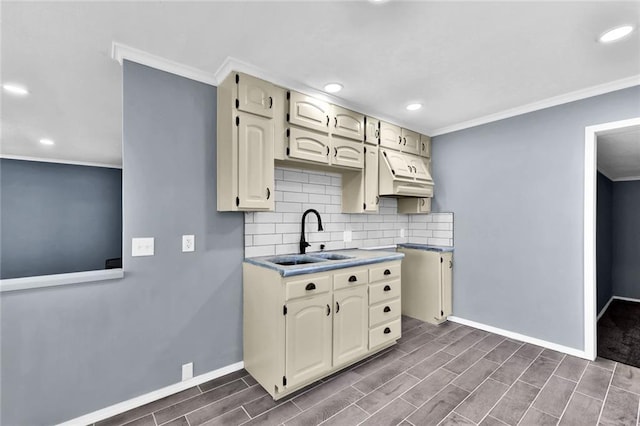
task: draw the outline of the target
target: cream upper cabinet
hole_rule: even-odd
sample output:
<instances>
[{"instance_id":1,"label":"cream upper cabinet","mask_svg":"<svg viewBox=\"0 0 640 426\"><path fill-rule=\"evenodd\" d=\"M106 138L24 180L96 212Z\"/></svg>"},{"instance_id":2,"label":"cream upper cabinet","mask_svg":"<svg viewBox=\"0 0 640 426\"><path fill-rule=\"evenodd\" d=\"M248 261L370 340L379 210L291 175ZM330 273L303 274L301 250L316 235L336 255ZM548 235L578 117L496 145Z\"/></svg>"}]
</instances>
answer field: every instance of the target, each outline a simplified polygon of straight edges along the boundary
<instances>
[{"instance_id":1,"label":"cream upper cabinet","mask_svg":"<svg viewBox=\"0 0 640 426\"><path fill-rule=\"evenodd\" d=\"M270 118L277 110L281 111L279 118L282 119L284 112L282 103L278 104L273 97L276 88L269 83L244 74L232 73L219 85L217 93L217 211L262 211L274 209L274 138L276 118Z\"/></svg>"},{"instance_id":2,"label":"cream upper cabinet","mask_svg":"<svg viewBox=\"0 0 640 426\"><path fill-rule=\"evenodd\" d=\"M364 147L362 143L340 138L332 138L331 143L333 151L333 157L331 160L331 164L340 166L349 167L360 169L364 168L364 157L363 155Z\"/></svg>"},{"instance_id":3,"label":"cream upper cabinet","mask_svg":"<svg viewBox=\"0 0 640 426\"><path fill-rule=\"evenodd\" d=\"M366 121L365 130L365 137L364 141L368 144L378 145L380 136L380 120L367 116L365 120Z\"/></svg>"},{"instance_id":4,"label":"cream upper cabinet","mask_svg":"<svg viewBox=\"0 0 640 426\"><path fill-rule=\"evenodd\" d=\"M420 149L421 147L420 155L424 157L430 158L431 156L431 138L428 136L424 135L420 135L421 145Z\"/></svg>"},{"instance_id":5,"label":"cream upper cabinet","mask_svg":"<svg viewBox=\"0 0 640 426\"><path fill-rule=\"evenodd\" d=\"M289 142L288 154L290 158L314 162L328 165L330 161L331 150L330 145L330 140L328 135L310 131L292 126L287 131Z\"/></svg>"},{"instance_id":6,"label":"cream upper cabinet","mask_svg":"<svg viewBox=\"0 0 640 426\"><path fill-rule=\"evenodd\" d=\"M360 285L354 288L339 290L334 292L333 338L333 363L334 367L345 364L362 356L368 352L368 333L369 329L368 320L368 313L369 305L366 285Z\"/></svg>"},{"instance_id":7,"label":"cream upper cabinet","mask_svg":"<svg viewBox=\"0 0 640 426\"><path fill-rule=\"evenodd\" d=\"M399 150L401 147L402 140L401 131L400 127L386 122L380 121L380 146L383 147Z\"/></svg>"},{"instance_id":8,"label":"cream upper cabinet","mask_svg":"<svg viewBox=\"0 0 640 426\"><path fill-rule=\"evenodd\" d=\"M417 180L427 182L432 182L432 178L429 169L428 160L422 157L413 156L408 157L408 162L411 168L413 169L415 178Z\"/></svg>"},{"instance_id":9,"label":"cream upper cabinet","mask_svg":"<svg viewBox=\"0 0 640 426\"><path fill-rule=\"evenodd\" d=\"M274 117L274 94L275 88L272 84L254 77L244 74L237 73L235 78L238 86L238 94L236 102L236 107L238 110L270 118Z\"/></svg>"},{"instance_id":10,"label":"cream upper cabinet","mask_svg":"<svg viewBox=\"0 0 640 426\"><path fill-rule=\"evenodd\" d=\"M286 347L285 360L285 375L287 379L286 387L293 387L332 369L332 319L331 312L332 298L330 293L287 303L287 314L285 318Z\"/></svg>"},{"instance_id":11,"label":"cream upper cabinet","mask_svg":"<svg viewBox=\"0 0 640 426\"><path fill-rule=\"evenodd\" d=\"M431 212L431 198L399 198L397 206L397 212L400 214L427 214Z\"/></svg>"},{"instance_id":12,"label":"cream upper cabinet","mask_svg":"<svg viewBox=\"0 0 640 426\"><path fill-rule=\"evenodd\" d=\"M365 200L364 198L364 212L377 212L379 204L378 187L378 147L370 146L366 146L365 151L364 187Z\"/></svg>"},{"instance_id":13,"label":"cream upper cabinet","mask_svg":"<svg viewBox=\"0 0 640 426\"><path fill-rule=\"evenodd\" d=\"M402 141L401 150L404 152L416 155L419 155L421 150L420 142L420 134L410 131L406 129L402 129L401 132L402 137Z\"/></svg>"},{"instance_id":14,"label":"cream upper cabinet","mask_svg":"<svg viewBox=\"0 0 640 426\"><path fill-rule=\"evenodd\" d=\"M406 155L400 153L392 150L381 149L381 153L386 159L391 168L393 175L397 177L401 177L409 179L413 179L415 174L414 174L412 166L410 165Z\"/></svg>"},{"instance_id":15,"label":"cream upper cabinet","mask_svg":"<svg viewBox=\"0 0 640 426\"><path fill-rule=\"evenodd\" d=\"M273 192L274 186L273 141L273 125L272 120L254 115L239 113L238 119L238 207L245 209L269 209L274 207L274 196Z\"/></svg>"},{"instance_id":16,"label":"cream upper cabinet","mask_svg":"<svg viewBox=\"0 0 640 426\"><path fill-rule=\"evenodd\" d=\"M330 129L331 104L312 97L293 91L289 91L289 98L288 122L292 124L310 129L324 133L329 133Z\"/></svg>"},{"instance_id":17,"label":"cream upper cabinet","mask_svg":"<svg viewBox=\"0 0 640 426\"><path fill-rule=\"evenodd\" d=\"M333 123L330 124L330 131L332 135L338 136L355 140L362 142L364 138L365 131L364 126L364 115L355 112L332 104L332 116Z\"/></svg>"}]
</instances>

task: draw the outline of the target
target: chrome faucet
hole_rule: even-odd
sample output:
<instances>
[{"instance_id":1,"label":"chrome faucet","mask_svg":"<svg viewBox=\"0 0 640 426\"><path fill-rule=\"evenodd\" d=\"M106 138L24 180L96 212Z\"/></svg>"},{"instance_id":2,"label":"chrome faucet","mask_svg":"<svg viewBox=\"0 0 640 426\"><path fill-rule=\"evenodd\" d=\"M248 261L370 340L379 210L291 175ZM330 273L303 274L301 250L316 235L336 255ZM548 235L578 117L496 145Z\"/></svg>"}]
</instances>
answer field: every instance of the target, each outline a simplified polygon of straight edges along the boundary
<instances>
[{"instance_id":1,"label":"chrome faucet","mask_svg":"<svg viewBox=\"0 0 640 426\"><path fill-rule=\"evenodd\" d=\"M299 245L300 249L300 254L306 254L306 248L311 245L306 241L305 236L305 221L306 217L309 213L313 213L316 215L318 222L318 231L323 231L323 229L321 217L318 211L314 209L308 209L303 213L302 218L302 226L301 237Z\"/></svg>"}]
</instances>

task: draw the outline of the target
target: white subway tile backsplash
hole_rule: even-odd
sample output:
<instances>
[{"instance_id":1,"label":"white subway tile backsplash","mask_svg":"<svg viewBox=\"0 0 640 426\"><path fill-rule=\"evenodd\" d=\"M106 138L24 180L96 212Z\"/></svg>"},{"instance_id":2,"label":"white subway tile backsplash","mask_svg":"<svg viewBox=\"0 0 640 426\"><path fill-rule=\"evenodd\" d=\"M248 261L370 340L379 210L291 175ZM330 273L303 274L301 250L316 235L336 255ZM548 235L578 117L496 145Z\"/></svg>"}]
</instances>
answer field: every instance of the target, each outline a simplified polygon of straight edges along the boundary
<instances>
[{"instance_id":1,"label":"white subway tile backsplash","mask_svg":"<svg viewBox=\"0 0 640 426\"><path fill-rule=\"evenodd\" d=\"M260 234L271 234L275 233L275 223L257 223L255 224L245 224L245 235Z\"/></svg>"},{"instance_id":2,"label":"white subway tile backsplash","mask_svg":"<svg viewBox=\"0 0 640 426\"><path fill-rule=\"evenodd\" d=\"M254 246L282 244L282 234L262 234L258 235L253 235L253 244Z\"/></svg>"},{"instance_id":3,"label":"white subway tile backsplash","mask_svg":"<svg viewBox=\"0 0 640 426\"><path fill-rule=\"evenodd\" d=\"M275 190L276 212L255 212L245 213L245 255L249 257L293 253L298 252L301 228L301 213L310 208L318 210L322 216L324 232L317 232L317 221L315 215L307 215L306 238L312 244L306 251L311 252L320 250L320 245L324 244L326 250L361 247L360 248L384 246L407 242L411 242L449 246L453 244L453 213L435 213L427 215L406 215L397 213L397 199L381 197L378 214L341 214L342 194L342 181L340 173L305 171L299 169L278 167L275 171L276 185ZM344 243L343 238L345 230L352 230L352 241ZM400 237L400 229L404 229L405 237Z\"/></svg>"},{"instance_id":4,"label":"white subway tile backsplash","mask_svg":"<svg viewBox=\"0 0 640 426\"><path fill-rule=\"evenodd\" d=\"M283 192L283 201L286 202L293 202L306 203L312 201L308 198L310 198L309 194L302 192Z\"/></svg>"}]
</instances>

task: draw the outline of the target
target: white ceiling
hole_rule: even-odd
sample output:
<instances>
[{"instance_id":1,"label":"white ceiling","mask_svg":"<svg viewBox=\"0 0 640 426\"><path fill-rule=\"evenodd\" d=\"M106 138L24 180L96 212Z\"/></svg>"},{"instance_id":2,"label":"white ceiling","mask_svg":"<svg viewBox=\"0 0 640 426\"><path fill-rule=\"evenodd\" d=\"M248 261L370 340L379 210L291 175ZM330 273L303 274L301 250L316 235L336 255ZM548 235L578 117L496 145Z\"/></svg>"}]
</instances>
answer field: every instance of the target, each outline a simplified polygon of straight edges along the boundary
<instances>
[{"instance_id":1,"label":"white ceiling","mask_svg":"<svg viewBox=\"0 0 640 426\"><path fill-rule=\"evenodd\" d=\"M597 154L598 170L604 174L610 179L615 181L628 180L640 180L640 126L629 128L604 135L599 135L597 139Z\"/></svg>"},{"instance_id":2,"label":"white ceiling","mask_svg":"<svg viewBox=\"0 0 640 426\"><path fill-rule=\"evenodd\" d=\"M343 82L345 88L340 94L345 103L427 134L461 123L560 95L640 75L640 38L638 30L621 42L605 46L594 41L603 30L625 23L640 23L640 2L388 2L376 5L367 1L333 2L40 2L2 2L2 80L25 83L32 93L23 99L2 94L2 154L110 164L121 163L122 78L120 65L109 56L114 41L214 74L228 55L317 89L331 81ZM404 110L405 104L420 101L425 107L415 113ZM44 136L56 140L56 146L46 147L36 142Z\"/></svg>"}]
</instances>

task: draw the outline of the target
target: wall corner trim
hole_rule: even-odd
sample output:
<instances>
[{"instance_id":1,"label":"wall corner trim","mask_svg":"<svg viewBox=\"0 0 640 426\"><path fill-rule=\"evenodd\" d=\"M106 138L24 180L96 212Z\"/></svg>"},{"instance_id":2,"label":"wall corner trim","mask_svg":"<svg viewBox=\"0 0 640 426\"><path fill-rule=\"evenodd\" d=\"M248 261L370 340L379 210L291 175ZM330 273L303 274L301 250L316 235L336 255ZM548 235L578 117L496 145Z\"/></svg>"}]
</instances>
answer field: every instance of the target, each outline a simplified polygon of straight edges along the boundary
<instances>
[{"instance_id":1,"label":"wall corner trim","mask_svg":"<svg viewBox=\"0 0 640 426\"><path fill-rule=\"evenodd\" d=\"M593 360L582 350L577 349L561 345L543 340L518 333L477 322L449 315L448 320L460 324L465 325L514 339L539 346L570 355L585 359Z\"/></svg>"},{"instance_id":2,"label":"wall corner trim","mask_svg":"<svg viewBox=\"0 0 640 426\"><path fill-rule=\"evenodd\" d=\"M214 86L217 86L218 82L213 74L199 69L164 58L124 44L113 41L112 43L111 54L112 58L122 65L124 59L134 62L160 70L164 71L190 79Z\"/></svg>"},{"instance_id":3,"label":"wall corner trim","mask_svg":"<svg viewBox=\"0 0 640 426\"><path fill-rule=\"evenodd\" d=\"M634 75L629 77L563 94L531 103L519 106L492 114L455 124L434 129L431 136L437 136L481 125L509 118L528 113L595 96L640 85L640 75Z\"/></svg>"},{"instance_id":4,"label":"wall corner trim","mask_svg":"<svg viewBox=\"0 0 640 426\"><path fill-rule=\"evenodd\" d=\"M59 424L57 426L73 426L81 424L91 424L114 416L176 393L244 368L244 362L240 361L195 377L151 392L105 408Z\"/></svg>"}]
</instances>

